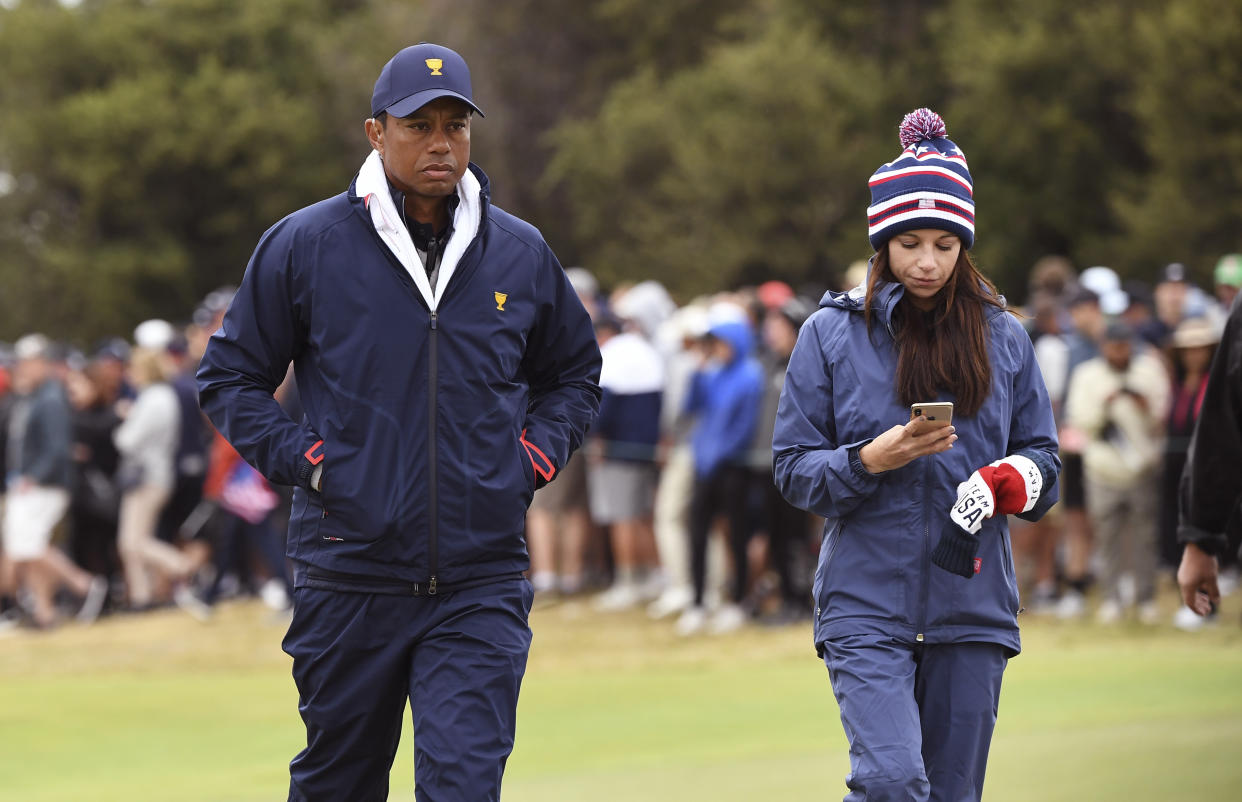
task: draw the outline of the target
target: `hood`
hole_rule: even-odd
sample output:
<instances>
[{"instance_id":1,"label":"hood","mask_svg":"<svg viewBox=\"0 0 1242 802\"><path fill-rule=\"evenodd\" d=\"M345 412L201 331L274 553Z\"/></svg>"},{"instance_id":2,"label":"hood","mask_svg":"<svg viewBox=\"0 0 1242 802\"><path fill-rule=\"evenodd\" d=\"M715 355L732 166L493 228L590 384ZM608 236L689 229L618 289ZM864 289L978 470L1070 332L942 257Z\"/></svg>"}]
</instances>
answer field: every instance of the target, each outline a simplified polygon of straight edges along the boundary
<instances>
[{"instance_id":1,"label":"hood","mask_svg":"<svg viewBox=\"0 0 1242 802\"><path fill-rule=\"evenodd\" d=\"M730 364L737 363L750 357L754 349L754 336L749 325L739 321L730 321L716 324L710 328L708 333L728 343L733 350L734 356Z\"/></svg>"},{"instance_id":2,"label":"hood","mask_svg":"<svg viewBox=\"0 0 1242 802\"><path fill-rule=\"evenodd\" d=\"M874 260L873 256L868 263L868 271L861 284L847 291L841 292L828 290L821 299L819 306L825 308L836 308L859 313L863 313L866 294L866 287ZM897 303L904 294L904 286L895 282L881 281L877 286L875 304L879 317L888 329L892 332L892 315Z\"/></svg>"}]
</instances>

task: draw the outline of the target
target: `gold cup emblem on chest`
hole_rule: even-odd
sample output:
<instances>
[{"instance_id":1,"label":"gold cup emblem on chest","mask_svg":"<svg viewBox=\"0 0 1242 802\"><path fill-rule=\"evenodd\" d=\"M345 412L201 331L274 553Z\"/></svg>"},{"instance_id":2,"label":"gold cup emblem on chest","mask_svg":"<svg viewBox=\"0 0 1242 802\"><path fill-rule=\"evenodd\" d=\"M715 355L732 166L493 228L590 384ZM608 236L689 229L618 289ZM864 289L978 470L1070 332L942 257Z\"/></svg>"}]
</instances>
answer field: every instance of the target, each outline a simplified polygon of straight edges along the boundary
<instances>
[{"instance_id":1,"label":"gold cup emblem on chest","mask_svg":"<svg viewBox=\"0 0 1242 802\"><path fill-rule=\"evenodd\" d=\"M500 311L504 311L504 304L507 300L507 293L494 292L494 296L497 306L496 308Z\"/></svg>"}]
</instances>

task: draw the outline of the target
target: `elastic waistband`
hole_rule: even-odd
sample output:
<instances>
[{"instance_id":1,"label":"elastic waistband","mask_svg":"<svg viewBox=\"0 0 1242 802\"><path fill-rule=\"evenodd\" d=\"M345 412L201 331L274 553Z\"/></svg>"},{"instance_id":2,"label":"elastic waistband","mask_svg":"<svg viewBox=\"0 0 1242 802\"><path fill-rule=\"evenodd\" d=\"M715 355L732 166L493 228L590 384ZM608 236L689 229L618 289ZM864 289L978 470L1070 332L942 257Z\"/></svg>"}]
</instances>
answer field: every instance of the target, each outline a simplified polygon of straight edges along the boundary
<instances>
[{"instance_id":1,"label":"elastic waistband","mask_svg":"<svg viewBox=\"0 0 1242 802\"><path fill-rule=\"evenodd\" d=\"M437 580L433 593L430 582L411 582L397 579L342 573L311 566L301 566L300 570L295 567L295 587L306 587L343 592L414 596L441 596L484 585L510 580L524 578L521 572L511 572L448 583Z\"/></svg>"}]
</instances>

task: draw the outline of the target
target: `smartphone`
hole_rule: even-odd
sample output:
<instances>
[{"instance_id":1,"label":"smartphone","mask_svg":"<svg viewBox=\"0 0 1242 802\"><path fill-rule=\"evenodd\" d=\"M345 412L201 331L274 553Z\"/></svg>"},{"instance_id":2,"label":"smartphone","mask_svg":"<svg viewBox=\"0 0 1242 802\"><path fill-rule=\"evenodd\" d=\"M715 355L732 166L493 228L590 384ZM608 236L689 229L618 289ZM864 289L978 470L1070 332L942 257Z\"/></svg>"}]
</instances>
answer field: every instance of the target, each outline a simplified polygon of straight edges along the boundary
<instances>
[{"instance_id":1,"label":"smartphone","mask_svg":"<svg viewBox=\"0 0 1242 802\"><path fill-rule=\"evenodd\" d=\"M911 420L923 417L927 420L917 428L917 432L921 434L931 429L952 425L953 402L925 402L911 405Z\"/></svg>"}]
</instances>

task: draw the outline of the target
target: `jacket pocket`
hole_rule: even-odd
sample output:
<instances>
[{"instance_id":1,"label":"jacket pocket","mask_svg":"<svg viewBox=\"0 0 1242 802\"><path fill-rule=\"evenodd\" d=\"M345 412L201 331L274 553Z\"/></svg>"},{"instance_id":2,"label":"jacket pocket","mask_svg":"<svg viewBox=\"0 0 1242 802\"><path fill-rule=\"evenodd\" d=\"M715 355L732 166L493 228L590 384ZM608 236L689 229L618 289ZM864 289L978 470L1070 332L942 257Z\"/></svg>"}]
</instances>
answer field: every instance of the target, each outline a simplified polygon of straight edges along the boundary
<instances>
[{"instance_id":1,"label":"jacket pocket","mask_svg":"<svg viewBox=\"0 0 1242 802\"><path fill-rule=\"evenodd\" d=\"M533 458L527 446L524 437L519 437L517 452L523 476L527 487L532 495L535 489L536 477L533 462Z\"/></svg>"},{"instance_id":2,"label":"jacket pocket","mask_svg":"<svg viewBox=\"0 0 1242 802\"><path fill-rule=\"evenodd\" d=\"M324 434L324 461L318 500L322 508L322 520L319 529L322 541L373 542L386 536L402 523L400 503L408 492L404 482L405 472L397 456L400 445L395 439L375 432L330 431Z\"/></svg>"},{"instance_id":3,"label":"jacket pocket","mask_svg":"<svg viewBox=\"0 0 1242 802\"><path fill-rule=\"evenodd\" d=\"M520 442L529 457L529 461L534 475L532 487L537 489L553 479L557 470L544 451L531 441L527 440L526 435L527 430L524 428L521 435Z\"/></svg>"},{"instance_id":4,"label":"jacket pocket","mask_svg":"<svg viewBox=\"0 0 1242 802\"><path fill-rule=\"evenodd\" d=\"M844 528L843 522L839 522L825 534L822 542L814 580L813 593L816 608L815 613L817 619L829 609L829 601L836 579L834 568L834 557L837 551Z\"/></svg>"}]
</instances>

